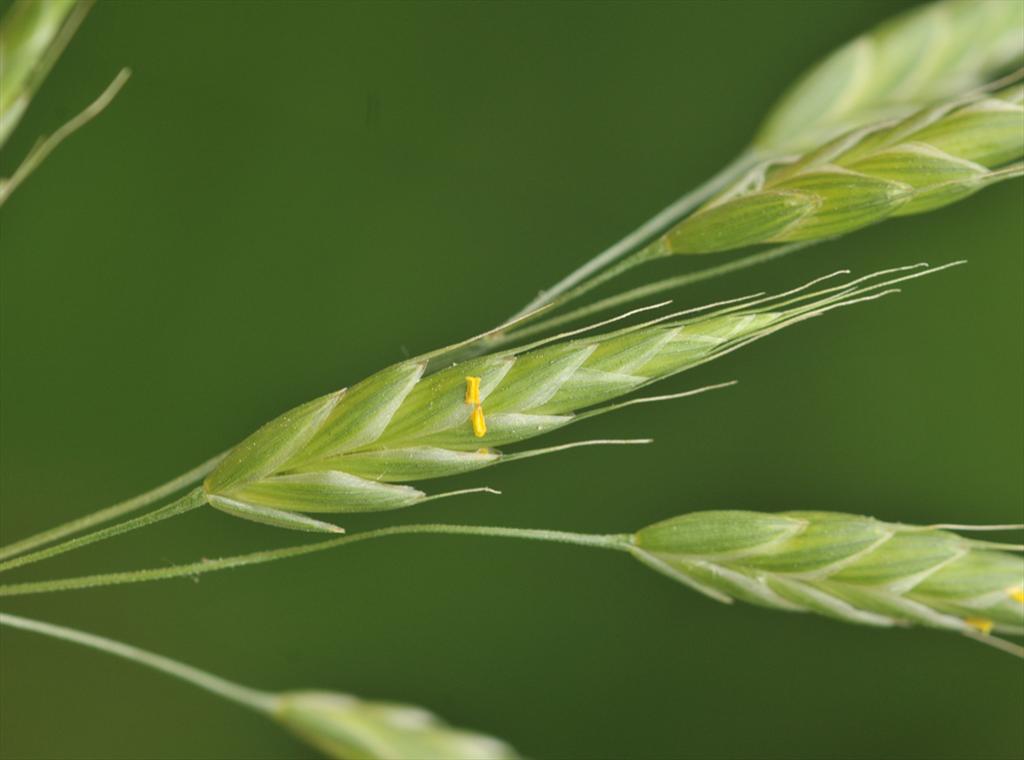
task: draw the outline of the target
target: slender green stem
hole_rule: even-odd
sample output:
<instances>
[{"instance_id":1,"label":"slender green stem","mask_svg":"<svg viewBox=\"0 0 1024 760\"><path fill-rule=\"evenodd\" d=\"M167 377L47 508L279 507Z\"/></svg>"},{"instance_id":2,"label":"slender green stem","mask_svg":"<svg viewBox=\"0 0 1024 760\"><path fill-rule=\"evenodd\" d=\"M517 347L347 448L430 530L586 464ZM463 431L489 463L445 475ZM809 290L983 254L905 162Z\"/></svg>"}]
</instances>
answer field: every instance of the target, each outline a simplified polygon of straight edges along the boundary
<instances>
[{"instance_id":1,"label":"slender green stem","mask_svg":"<svg viewBox=\"0 0 1024 760\"><path fill-rule=\"evenodd\" d=\"M177 661L124 643L73 629L0 612L0 624L75 643L133 661L183 680L231 701L264 713L273 713L277 698L272 694L246 687Z\"/></svg>"},{"instance_id":2,"label":"slender green stem","mask_svg":"<svg viewBox=\"0 0 1024 760\"><path fill-rule=\"evenodd\" d=\"M544 530L483 526L432 524L420 524L391 527L313 543L168 567L5 585L0 586L0 596L14 596L62 591L103 586L153 581L184 577L194 577L205 573L258 564L315 553L371 539L410 534L468 535L482 537L499 537L552 542L610 549L629 550L630 534L600 535Z\"/></svg>"},{"instance_id":3,"label":"slender green stem","mask_svg":"<svg viewBox=\"0 0 1024 760\"><path fill-rule=\"evenodd\" d=\"M174 502L147 514L79 537L33 553L22 555L0 563L0 572L30 564L80 548L187 512L202 506L206 503L206 497L202 488L198 487Z\"/></svg>"},{"instance_id":4,"label":"slender green stem","mask_svg":"<svg viewBox=\"0 0 1024 760\"><path fill-rule=\"evenodd\" d=\"M561 297L602 269L638 249L658 234L669 228L685 215L744 173L758 160L751 151L744 151L734 160L700 186L678 199L635 230L572 272L550 288L542 292L511 318L516 319L558 300L565 302ZM583 294L581 289L576 295Z\"/></svg>"},{"instance_id":5,"label":"slender green stem","mask_svg":"<svg viewBox=\"0 0 1024 760\"><path fill-rule=\"evenodd\" d=\"M601 271L550 302L552 308L557 309L581 297L592 290L622 275L640 265L654 259L653 251L656 241L649 248L641 249L627 258L620 260Z\"/></svg>"},{"instance_id":6,"label":"slender green stem","mask_svg":"<svg viewBox=\"0 0 1024 760\"><path fill-rule=\"evenodd\" d=\"M521 342L525 338L618 306L670 290L680 288L774 260L825 241L821 239L776 246L726 263L658 281L620 293L518 330L500 336L499 345Z\"/></svg>"},{"instance_id":7,"label":"slender green stem","mask_svg":"<svg viewBox=\"0 0 1024 760\"><path fill-rule=\"evenodd\" d=\"M221 461L225 454L221 453L189 471L158 487L132 498L10 544L0 548L0 560L4 560L45 544L119 517L150 505L201 480Z\"/></svg>"},{"instance_id":8,"label":"slender green stem","mask_svg":"<svg viewBox=\"0 0 1024 760\"><path fill-rule=\"evenodd\" d=\"M4 204L7 199L22 182L38 167L51 152L67 138L97 116L107 107L123 86L130 75L129 69L122 69L98 98L77 115L59 128L51 135L40 139L33 147L9 179L0 183L0 205Z\"/></svg>"}]
</instances>

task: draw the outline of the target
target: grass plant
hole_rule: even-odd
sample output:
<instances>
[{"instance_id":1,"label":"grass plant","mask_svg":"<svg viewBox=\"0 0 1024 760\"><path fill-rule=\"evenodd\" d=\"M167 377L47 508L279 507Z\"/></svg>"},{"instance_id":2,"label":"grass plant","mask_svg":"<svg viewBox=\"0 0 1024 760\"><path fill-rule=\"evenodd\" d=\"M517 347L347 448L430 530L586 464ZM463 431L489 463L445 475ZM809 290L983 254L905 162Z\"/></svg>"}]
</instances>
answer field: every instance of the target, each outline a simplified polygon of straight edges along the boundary
<instances>
[{"instance_id":1,"label":"grass plant","mask_svg":"<svg viewBox=\"0 0 1024 760\"><path fill-rule=\"evenodd\" d=\"M12 571L210 505L226 514L292 530L340 534L342 527L310 515L377 512L420 505L434 498L493 490L480 486L436 494L424 482L581 446L651 443L597 438L541 448L516 448L535 437L634 404L680 398L719 386L646 397L632 394L809 318L894 292L897 284L953 265L898 267L856 279L837 279L844 271L777 295L756 294L699 308L671 311L661 302L573 331L554 333L561 326L653 295L780 257L888 218L932 211L971 195L987 185L1024 174L1024 91L1020 73L997 78L1024 56L1024 3L946 0L917 8L848 43L808 72L770 113L749 147L722 171L545 291L498 329L390 366L364 380L283 413L230 450L146 493L0 548L0 572ZM172 566L0 584L0 596L11 597L171 579L293 558L377 538L435 534L509 538L617 550L719 602L738 601L880 627L929 627L958 633L1022 657L1024 648L1002 636L1024 636L1024 563L1020 545L963 536L965 531L1020 529L1016 526L913 526L836 512L757 512L726 510L689 513L629 533L606 535L495 526L440 524L394 525L287 547ZM66 640L145 664L268 715L332 758L515 758L504 742L452 728L421 709L311 690L273 694L244 687L153 653L71 629L0 613L0 624ZM6 141L90 6L65 0L14 3L0 26L0 144ZM565 306L637 265L660 257L732 251L762 245L748 257L663 279L564 310ZM0 182L0 206L58 143L106 107L128 77L124 70L90 108L32 149L11 178ZM151 506L145 514L100 527Z\"/></svg>"}]
</instances>

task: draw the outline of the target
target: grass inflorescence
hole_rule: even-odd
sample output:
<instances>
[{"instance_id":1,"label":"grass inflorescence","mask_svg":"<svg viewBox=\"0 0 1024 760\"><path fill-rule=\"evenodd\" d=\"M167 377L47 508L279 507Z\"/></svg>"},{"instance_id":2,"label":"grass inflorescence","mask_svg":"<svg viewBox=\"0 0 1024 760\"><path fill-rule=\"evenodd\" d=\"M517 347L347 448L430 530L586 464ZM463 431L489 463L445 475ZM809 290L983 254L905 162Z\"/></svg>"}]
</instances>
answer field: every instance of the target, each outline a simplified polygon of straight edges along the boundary
<instances>
[{"instance_id":1,"label":"grass inflorescence","mask_svg":"<svg viewBox=\"0 0 1024 760\"><path fill-rule=\"evenodd\" d=\"M302 530L337 530L332 526L298 513L376 511L410 506L435 497L407 483L464 473L548 450L507 453L498 447L514 445L630 403L663 399L614 400L728 353L797 322L852 303L888 293L896 283L936 269L891 270L818 290L810 286L772 297L753 297L693 312L671 314L606 334L574 334L472 359L430 372L431 355L393 365L349 389L329 394L283 414L240 443L207 478L203 488L212 506L241 517Z\"/></svg>"},{"instance_id":2,"label":"grass inflorescence","mask_svg":"<svg viewBox=\"0 0 1024 760\"><path fill-rule=\"evenodd\" d=\"M828 512L787 512L775 514L737 511L711 511L686 514L637 531L631 542L631 552L645 564L717 600L730 603L733 599L776 609L816 613L846 622L884 627L918 625L960 632L1024 657L1024 648L989 635L994 632L1015 636L1024 635L1024 557L1019 553L1024 547L964 537L938 526L919 527L879 521L870 517ZM992 526L998 529L1024 526Z\"/></svg>"},{"instance_id":3,"label":"grass inflorescence","mask_svg":"<svg viewBox=\"0 0 1024 760\"><path fill-rule=\"evenodd\" d=\"M232 450L144 495L0 548L0 572L16 569L210 504L234 516L298 530L344 533L340 527L308 515L389 510L484 488L430 494L423 482L583 445L651 442L596 439L523 450L519 444L622 406L688 396L701 390L638 397L632 394L803 320L893 291L895 284L941 268L905 267L838 284L825 278L777 296L758 295L655 317L652 306L585 328L525 343L526 336L549 335L554 327L633 300L775 258L888 218L932 211L1024 171L1024 92L1020 73L985 85L1024 54L1024 3L945 0L912 10L848 43L808 72L772 111L750 146L718 174L541 294L498 330L386 368L348 389L328 394L274 418ZM1021 546L966 537L943 526L911 526L841 513L716 511L687 514L626 534L597 535L526 528L439 524L393 525L318 542L172 566L0 586L1 597L186 577L291 558L389 536L440 534L524 539L621 551L720 602L738 600L776 609L815 613L846 622L878 626L924 626L960 633L1024 657L1024 648L997 635L1024 636L1024 560ZM453 728L423 709L319 691L261 692L119 642L0 613L0 624L36 631L135 660L264 713L331 757L514 758L514 749L492 737ZM0 23L0 146L8 137L91 4L71 0L16 1ZM646 260L679 254L703 254L771 244L775 246L723 265L663 280L555 315L560 307ZM106 107L129 75L125 69L90 107L34 147L10 179L0 179L0 205L60 142ZM202 484L153 512L61 543L53 543L181 492L201 480ZM603 332L610 325L642 313L645 321Z\"/></svg>"},{"instance_id":4,"label":"grass inflorescence","mask_svg":"<svg viewBox=\"0 0 1024 760\"><path fill-rule=\"evenodd\" d=\"M652 257L683 253L707 253L763 243L803 241L834 237L890 217L922 213L956 202L988 185L1024 173L1024 86L1018 83L997 92L971 96L930 107L904 119L872 125L841 136L800 157L762 165L660 238L639 256Z\"/></svg>"}]
</instances>

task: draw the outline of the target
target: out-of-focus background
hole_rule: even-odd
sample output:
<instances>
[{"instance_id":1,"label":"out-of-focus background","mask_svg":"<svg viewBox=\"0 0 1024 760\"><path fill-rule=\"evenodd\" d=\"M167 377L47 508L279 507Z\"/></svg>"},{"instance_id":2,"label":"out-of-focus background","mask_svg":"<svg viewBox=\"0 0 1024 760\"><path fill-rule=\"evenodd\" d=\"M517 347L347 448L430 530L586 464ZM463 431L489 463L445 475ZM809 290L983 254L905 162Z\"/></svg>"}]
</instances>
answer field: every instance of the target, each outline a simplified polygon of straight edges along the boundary
<instances>
[{"instance_id":1,"label":"out-of-focus background","mask_svg":"<svg viewBox=\"0 0 1024 760\"><path fill-rule=\"evenodd\" d=\"M291 405L355 381L396 360L480 332L730 160L783 89L813 61L908 3L758 1L618 4L101 3L94 9L27 113L0 169L86 104L126 64L135 74L112 108L58 150L3 208L0 270L2 539L8 542L151 487L216 453ZM957 637L928 630L877 630L709 601L613 553L471 538L405 537L292 561L189 580L7 600L2 609L113 636L262 688L319 687L426 705L456 723L499 735L536 758L1009 758L1024 755L1024 671L1019 661ZM967 266L906 285L904 293L807 323L659 386L665 392L736 378L738 387L674 403L633 408L548 438L653 436L651 448L579 450L473 474L442 485L497 487L503 497L466 497L344 522L351 532L394 522L445 521L618 532L693 509L838 509L909 522L1020 522L1024 500L1022 183L1015 180L936 213L889 222L779 262L678 293L681 306L791 286L843 267L858 273L923 261L970 260ZM0 752L4 758L289 758L313 754L260 717L134 665L23 632L2 632ZM302 537L205 510L15 574L13 580L153 566L294 543ZM712 257L646 269L644 279L726 260Z\"/></svg>"}]
</instances>

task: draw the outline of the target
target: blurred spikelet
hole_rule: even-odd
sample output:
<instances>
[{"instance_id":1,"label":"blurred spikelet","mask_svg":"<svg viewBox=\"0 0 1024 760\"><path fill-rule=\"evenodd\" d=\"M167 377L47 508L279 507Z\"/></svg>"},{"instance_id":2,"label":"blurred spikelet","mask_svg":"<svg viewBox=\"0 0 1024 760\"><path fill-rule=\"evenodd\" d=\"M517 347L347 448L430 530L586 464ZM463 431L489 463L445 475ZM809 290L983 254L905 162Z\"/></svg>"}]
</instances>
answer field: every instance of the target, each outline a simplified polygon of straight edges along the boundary
<instances>
[{"instance_id":1,"label":"blurred spikelet","mask_svg":"<svg viewBox=\"0 0 1024 760\"><path fill-rule=\"evenodd\" d=\"M421 708L402 704L364 701L344 694L308 691L283 693L277 697L274 714L278 721L329 757L341 760L512 760L519 756L509 745L492 737L448 726L433 714Z\"/></svg>"},{"instance_id":2,"label":"blurred spikelet","mask_svg":"<svg viewBox=\"0 0 1024 760\"><path fill-rule=\"evenodd\" d=\"M1002 71L1019 64L1024 53L1024 4L1016 0L946 0L922 5L885 22L839 48L805 74L780 101L765 121L754 142L754 152L768 158L805 152L843 132L886 119L902 118L915 110L964 93L987 82Z\"/></svg>"}]
</instances>

